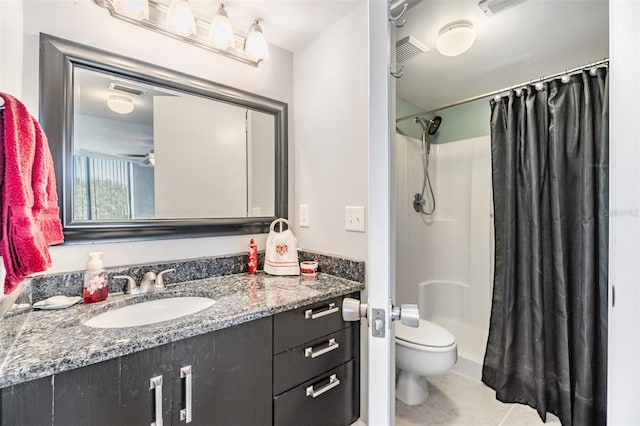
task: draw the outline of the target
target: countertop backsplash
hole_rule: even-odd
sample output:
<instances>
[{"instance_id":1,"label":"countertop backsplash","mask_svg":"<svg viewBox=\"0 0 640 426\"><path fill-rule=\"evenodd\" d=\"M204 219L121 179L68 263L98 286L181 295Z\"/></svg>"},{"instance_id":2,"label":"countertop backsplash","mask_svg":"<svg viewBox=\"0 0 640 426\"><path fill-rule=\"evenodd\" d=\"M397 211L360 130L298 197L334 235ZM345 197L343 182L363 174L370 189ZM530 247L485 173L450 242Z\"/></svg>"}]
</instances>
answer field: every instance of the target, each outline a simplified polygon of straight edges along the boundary
<instances>
[{"instance_id":1,"label":"countertop backsplash","mask_svg":"<svg viewBox=\"0 0 640 426\"><path fill-rule=\"evenodd\" d=\"M159 263L106 268L108 276L110 293L121 293L126 280L112 278L116 275L129 275L139 283L146 272L151 271L158 272L168 269L175 268L175 272L171 272L164 275L165 285L242 273L247 271L247 254L237 254L215 257L193 259ZM36 276L32 278L30 283L25 286L13 307L4 317L24 311L26 306L29 311L31 304L55 295L82 296L83 277L84 271L75 271L66 273ZM361 283L365 282L365 262L304 250L299 250L299 261L313 260L318 261L318 272ZM258 258L259 270L263 270L264 258L264 252L259 252Z\"/></svg>"}]
</instances>

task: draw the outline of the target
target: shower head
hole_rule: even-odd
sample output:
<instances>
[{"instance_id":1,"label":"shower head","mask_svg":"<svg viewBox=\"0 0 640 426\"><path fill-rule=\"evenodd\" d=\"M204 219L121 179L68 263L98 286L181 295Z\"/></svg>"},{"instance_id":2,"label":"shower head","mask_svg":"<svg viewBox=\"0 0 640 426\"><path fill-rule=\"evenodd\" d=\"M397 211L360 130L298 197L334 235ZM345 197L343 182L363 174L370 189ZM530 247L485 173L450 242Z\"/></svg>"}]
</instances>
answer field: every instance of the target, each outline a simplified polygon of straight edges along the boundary
<instances>
[{"instance_id":1,"label":"shower head","mask_svg":"<svg viewBox=\"0 0 640 426\"><path fill-rule=\"evenodd\" d=\"M414 121L422 126L424 132L425 130L429 135L433 135L437 132L442 121L442 116L436 116L432 119L426 120L424 118L416 116Z\"/></svg>"},{"instance_id":2,"label":"shower head","mask_svg":"<svg viewBox=\"0 0 640 426\"><path fill-rule=\"evenodd\" d=\"M430 122L428 130L429 135L433 135L437 132L442 121L442 117L440 116L435 116Z\"/></svg>"}]
</instances>

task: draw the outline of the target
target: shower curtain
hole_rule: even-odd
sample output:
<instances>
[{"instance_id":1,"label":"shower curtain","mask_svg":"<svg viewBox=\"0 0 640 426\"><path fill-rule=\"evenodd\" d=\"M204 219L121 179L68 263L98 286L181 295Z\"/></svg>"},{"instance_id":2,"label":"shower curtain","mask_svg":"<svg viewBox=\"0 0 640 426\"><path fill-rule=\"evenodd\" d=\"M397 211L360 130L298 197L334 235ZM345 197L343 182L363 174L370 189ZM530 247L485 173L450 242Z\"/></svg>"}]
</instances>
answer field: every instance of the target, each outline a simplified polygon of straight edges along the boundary
<instances>
[{"instance_id":1,"label":"shower curtain","mask_svg":"<svg viewBox=\"0 0 640 426\"><path fill-rule=\"evenodd\" d=\"M607 286L608 260L608 111L607 68L600 68L594 72L585 71L571 76L567 84L559 80L548 81L540 91L531 86L491 102L491 132L494 202L495 246L495 266L493 300L488 341L483 368L483 382L495 389L498 400L528 404L535 408L544 421L548 411L559 417L563 425L606 425Z\"/></svg>"}]
</instances>

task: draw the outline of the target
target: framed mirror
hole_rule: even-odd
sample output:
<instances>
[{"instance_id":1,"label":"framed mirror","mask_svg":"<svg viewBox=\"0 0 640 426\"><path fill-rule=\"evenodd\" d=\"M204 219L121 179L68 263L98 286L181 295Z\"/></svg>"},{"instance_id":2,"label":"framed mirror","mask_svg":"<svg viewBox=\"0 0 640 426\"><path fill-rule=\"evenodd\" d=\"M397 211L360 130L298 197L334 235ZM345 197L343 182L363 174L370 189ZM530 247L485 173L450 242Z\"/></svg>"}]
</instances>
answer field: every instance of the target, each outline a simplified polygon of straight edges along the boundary
<instances>
[{"instance_id":1,"label":"framed mirror","mask_svg":"<svg viewBox=\"0 0 640 426\"><path fill-rule=\"evenodd\" d=\"M224 235L266 232L273 218L287 216L287 104L209 81L44 34L40 34L40 121L47 136L54 161L65 241L120 240Z\"/></svg>"}]
</instances>

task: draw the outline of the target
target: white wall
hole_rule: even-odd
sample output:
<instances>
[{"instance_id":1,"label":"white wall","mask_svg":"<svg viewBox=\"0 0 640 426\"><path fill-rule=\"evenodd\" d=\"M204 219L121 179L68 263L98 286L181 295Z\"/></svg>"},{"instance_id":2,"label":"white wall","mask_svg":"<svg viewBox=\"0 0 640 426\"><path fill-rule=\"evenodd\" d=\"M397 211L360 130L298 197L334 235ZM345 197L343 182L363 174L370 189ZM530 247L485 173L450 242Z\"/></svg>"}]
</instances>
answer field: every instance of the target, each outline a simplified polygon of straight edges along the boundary
<instances>
[{"instance_id":1,"label":"white wall","mask_svg":"<svg viewBox=\"0 0 640 426\"><path fill-rule=\"evenodd\" d=\"M610 250L609 277L610 287L615 287L615 306L612 306L612 293L610 289L608 377L608 424L613 425L640 425L640 324L640 288L638 284L640 277L640 172L638 168L640 153L638 142L640 138L640 79L640 51L638 47L640 40L640 2L634 1L611 0L610 5L610 138L610 228L609 236Z\"/></svg>"},{"instance_id":2,"label":"white wall","mask_svg":"<svg viewBox=\"0 0 640 426\"><path fill-rule=\"evenodd\" d=\"M290 202L290 209L293 213L294 225L293 229L300 247L362 260L367 259L367 233L346 232L344 228L344 210L347 205L368 206L368 119L369 113L368 80L368 9L364 1L349 14L328 28L294 56L294 104L293 119L295 123L295 197ZM368 357L367 359L368 330L364 320L361 324L361 416L366 420L367 415ZM309 204L309 228L298 227L298 205Z\"/></svg>"},{"instance_id":3,"label":"white wall","mask_svg":"<svg viewBox=\"0 0 640 426\"><path fill-rule=\"evenodd\" d=\"M176 218L245 217L247 213L247 183L246 109L220 102L212 102L205 98L193 96L174 97L156 96L153 100L154 146L155 160L155 217L163 219Z\"/></svg>"},{"instance_id":4,"label":"white wall","mask_svg":"<svg viewBox=\"0 0 640 426\"><path fill-rule=\"evenodd\" d=\"M273 165L275 161L274 138L275 127L272 116L255 111L249 110L248 119L249 123L248 136L248 166L249 187L248 191L249 197L249 216L266 216L273 215L275 210L274 194L275 190L275 177L273 171Z\"/></svg>"},{"instance_id":5,"label":"white wall","mask_svg":"<svg viewBox=\"0 0 640 426\"><path fill-rule=\"evenodd\" d=\"M120 54L235 87L291 104L293 100L293 60L291 53L270 45L270 60L255 68L148 30L112 18L106 9L99 7L91 0L25 0L21 1L0 1L0 90L17 96L24 102L34 116L38 116L39 33L42 32ZM88 245L68 245L52 247L53 267L48 271L52 273L84 269L88 252L96 249L103 250L105 265L109 266L245 252L250 236L189 239L147 242ZM264 248L265 235L257 239L259 248ZM290 180L295 177L290 171ZM290 137L290 147L294 140Z\"/></svg>"},{"instance_id":6,"label":"white wall","mask_svg":"<svg viewBox=\"0 0 640 426\"><path fill-rule=\"evenodd\" d=\"M365 1L345 17L328 28L294 56L294 113L296 149L295 158L295 173L296 179L295 196L292 204L295 221L294 232L301 247L357 259L367 259L367 233L345 232L344 223L345 206L368 206L368 90L367 81L368 65L367 14ZM302 228L297 225L299 204L309 204L309 228Z\"/></svg>"}]
</instances>

